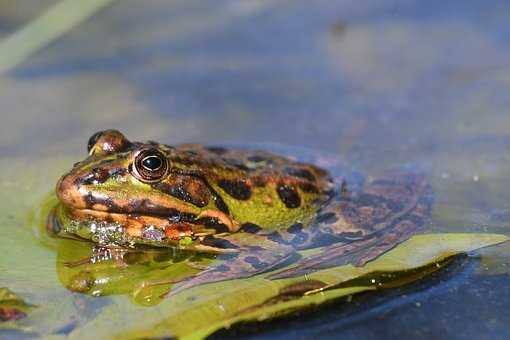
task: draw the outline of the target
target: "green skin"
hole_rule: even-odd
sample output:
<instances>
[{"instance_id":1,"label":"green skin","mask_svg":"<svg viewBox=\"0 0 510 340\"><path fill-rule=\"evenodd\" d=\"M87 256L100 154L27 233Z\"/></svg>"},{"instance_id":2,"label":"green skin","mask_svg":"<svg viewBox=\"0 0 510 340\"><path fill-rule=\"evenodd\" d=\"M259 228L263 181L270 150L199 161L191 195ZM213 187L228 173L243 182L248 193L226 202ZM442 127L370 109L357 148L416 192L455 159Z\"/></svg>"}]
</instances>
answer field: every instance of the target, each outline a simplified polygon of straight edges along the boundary
<instances>
[{"instance_id":1,"label":"green skin","mask_svg":"<svg viewBox=\"0 0 510 340\"><path fill-rule=\"evenodd\" d=\"M271 279L300 275L320 269L350 263L361 266L424 228L429 217L431 202L430 188L421 175L396 171L390 172L351 191L349 183L336 184L326 171L311 164L301 163L263 151L237 150L197 145L168 146L152 142L131 142L115 129L95 133L88 142L89 157L77 164L59 180L56 191L61 203L54 210L48 227L56 235L89 239L104 245L129 246L144 244L160 247L176 247L194 251L225 254L226 260L174 285L170 294L201 284L250 276L270 270L296 257L298 250L321 246L325 246L318 254L299 260L295 267L272 275Z\"/></svg>"}]
</instances>

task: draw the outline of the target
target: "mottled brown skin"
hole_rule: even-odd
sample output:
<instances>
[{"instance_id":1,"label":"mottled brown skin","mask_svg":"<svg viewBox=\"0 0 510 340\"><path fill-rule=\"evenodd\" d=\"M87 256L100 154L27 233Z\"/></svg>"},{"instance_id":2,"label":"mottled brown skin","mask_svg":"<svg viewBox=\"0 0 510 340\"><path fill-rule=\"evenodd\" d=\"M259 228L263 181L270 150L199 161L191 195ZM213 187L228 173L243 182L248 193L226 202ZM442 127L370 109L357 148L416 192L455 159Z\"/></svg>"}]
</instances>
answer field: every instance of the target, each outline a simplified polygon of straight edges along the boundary
<instances>
[{"instance_id":1,"label":"mottled brown skin","mask_svg":"<svg viewBox=\"0 0 510 340\"><path fill-rule=\"evenodd\" d=\"M62 203L51 220L50 228L61 233L77 233L75 229L65 229L66 222L72 221L88 226L89 232L78 236L94 239L96 225L89 222L102 222L104 226L119 226L118 233L126 235L130 245L142 243L158 246L168 246L221 254L230 254L227 260L175 285L172 294L195 285L254 275L274 268L297 256L297 250L321 246L326 246L319 254L302 259L291 269L271 275L273 279L304 274L323 268L349 263L362 265L406 239L424 227L428 220L431 202L430 188L421 175L395 171L365 183L361 188L351 189L346 180L337 185L326 171L311 164L301 163L263 151L230 149L197 145L169 146L152 142L129 142L119 131L107 130L93 135L88 143L89 157L76 165L57 183L57 195Z\"/></svg>"}]
</instances>

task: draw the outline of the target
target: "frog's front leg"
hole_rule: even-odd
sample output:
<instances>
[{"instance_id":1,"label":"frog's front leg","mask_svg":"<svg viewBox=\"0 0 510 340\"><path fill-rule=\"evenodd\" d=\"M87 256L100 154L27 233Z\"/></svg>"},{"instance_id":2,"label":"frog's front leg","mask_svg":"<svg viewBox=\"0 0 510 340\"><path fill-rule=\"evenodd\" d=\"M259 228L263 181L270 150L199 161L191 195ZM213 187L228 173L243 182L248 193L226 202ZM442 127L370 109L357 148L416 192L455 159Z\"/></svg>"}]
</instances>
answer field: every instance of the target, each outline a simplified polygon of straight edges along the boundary
<instances>
[{"instance_id":1,"label":"frog's front leg","mask_svg":"<svg viewBox=\"0 0 510 340\"><path fill-rule=\"evenodd\" d=\"M410 173L394 173L371 181L361 192L344 195L339 195L335 201L330 203L318 216L314 224L310 229L309 240L330 240L330 245L325 247L317 254L303 259L297 263L295 267L271 275L269 279L278 279L302 275L330 267L351 264L357 266L361 266L379 256L423 229L428 221L432 202L430 188L422 176Z\"/></svg>"},{"instance_id":2,"label":"frog's front leg","mask_svg":"<svg viewBox=\"0 0 510 340\"><path fill-rule=\"evenodd\" d=\"M240 232L222 237L218 236L214 237L210 236L206 241L206 246L224 249L224 253L230 253L224 261L212 266L197 274L175 284L167 296L174 295L181 291L198 285L234 279L250 277L254 275L268 271L282 264L297 254L293 247L275 242L263 235ZM218 259L222 259L226 255L219 255ZM236 255L231 253L237 251Z\"/></svg>"}]
</instances>

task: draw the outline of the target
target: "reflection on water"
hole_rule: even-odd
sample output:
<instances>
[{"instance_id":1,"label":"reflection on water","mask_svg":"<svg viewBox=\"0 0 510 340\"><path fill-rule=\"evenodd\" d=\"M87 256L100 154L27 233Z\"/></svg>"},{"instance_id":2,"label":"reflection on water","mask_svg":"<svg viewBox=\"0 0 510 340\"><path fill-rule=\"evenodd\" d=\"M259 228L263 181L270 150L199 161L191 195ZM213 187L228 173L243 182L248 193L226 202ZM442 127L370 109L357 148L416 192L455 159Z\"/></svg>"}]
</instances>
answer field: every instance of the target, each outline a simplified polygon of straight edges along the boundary
<instances>
[{"instance_id":1,"label":"reflection on water","mask_svg":"<svg viewBox=\"0 0 510 340\"><path fill-rule=\"evenodd\" d=\"M160 283L159 268L176 265L175 277L196 271L190 258L174 264L175 259L158 260L136 252L107 257L88 243L66 240L61 242L38 236L31 213L71 163L83 158L87 139L94 131L117 127L136 139L153 139L167 143L197 142L280 143L331 152L347 164L368 174L377 170L407 163L419 164L431 180L436 197L433 215L435 231L494 232L508 234L510 203L509 74L510 7L506 1L391 1L317 1L312 8L307 1L159 1L141 2L129 0L116 2L44 49L11 72L0 76L2 111L0 129L0 150L3 175L0 184L0 246L6 255L0 261L0 287L8 287L32 305L42 305L53 300L63 301L58 310L44 311L60 324L43 326L42 334L69 334L80 325L95 320L95 310L108 306L118 313L127 306L115 298L116 288L141 305L157 304L158 299L147 301L147 297L165 293L166 285L145 286L143 282ZM437 334L508 337L506 310L510 297L500 288L509 285L510 259L507 245L483 253L482 259L451 279L438 281L424 294L412 291L410 303L394 308L401 294L375 305L362 305L363 318L320 314L304 325L317 329L333 318L346 318L341 331L348 336L369 337L375 333L389 338L397 333L376 333L388 325L404 334L422 338ZM6 37L55 1L32 2L22 1L0 3L0 37ZM32 330L22 322L18 326L27 334ZM86 299L95 292L108 298ZM72 294L62 285L86 294ZM35 308L34 319L42 318Z\"/></svg>"},{"instance_id":2,"label":"reflection on water","mask_svg":"<svg viewBox=\"0 0 510 340\"><path fill-rule=\"evenodd\" d=\"M196 272L198 268L203 268L209 261L206 256L163 248L144 249L108 248L81 241L61 240L57 250L57 271L59 279L63 285L71 291L96 296L105 296L115 294L128 295L134 303L148 306L159 303L168 291L171 284L179 281Z\"/></svg>"}]
</instances>

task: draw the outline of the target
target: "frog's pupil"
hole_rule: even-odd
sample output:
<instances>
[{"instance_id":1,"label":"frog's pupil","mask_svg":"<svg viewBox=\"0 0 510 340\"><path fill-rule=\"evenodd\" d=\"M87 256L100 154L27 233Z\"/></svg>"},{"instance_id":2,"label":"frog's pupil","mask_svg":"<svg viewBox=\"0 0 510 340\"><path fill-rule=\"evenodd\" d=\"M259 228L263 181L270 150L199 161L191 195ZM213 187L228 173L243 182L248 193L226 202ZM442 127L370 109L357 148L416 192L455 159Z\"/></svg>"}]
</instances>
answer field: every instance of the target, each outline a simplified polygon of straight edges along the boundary
<instances>
[{"instance_id":1,"label":"frog's pupil","mask_svg":"<svg viewBox=\"0 0 510 340\"><path fill-rule=\"evenodd\" d=\"M148 156L142 160L142 164L147 170L151 170L153 171L159 169L162 165L162 161L159 157L155 156Z\"/></svg>"}]
</instances>

